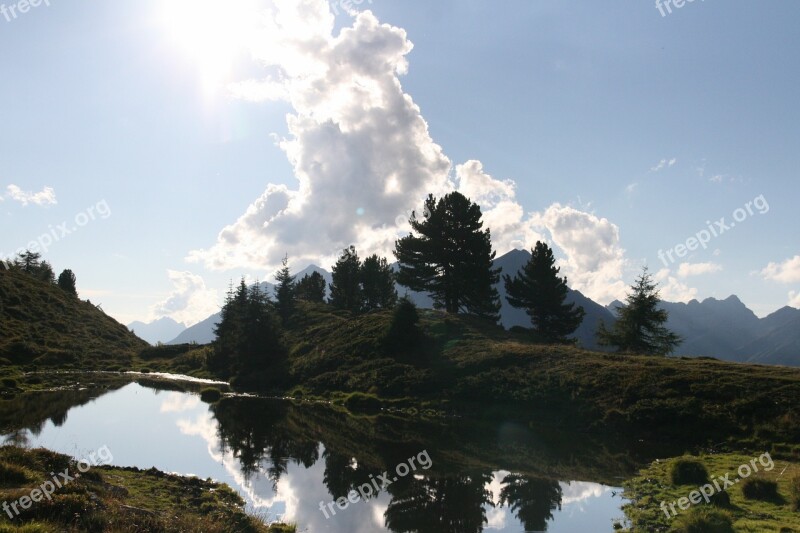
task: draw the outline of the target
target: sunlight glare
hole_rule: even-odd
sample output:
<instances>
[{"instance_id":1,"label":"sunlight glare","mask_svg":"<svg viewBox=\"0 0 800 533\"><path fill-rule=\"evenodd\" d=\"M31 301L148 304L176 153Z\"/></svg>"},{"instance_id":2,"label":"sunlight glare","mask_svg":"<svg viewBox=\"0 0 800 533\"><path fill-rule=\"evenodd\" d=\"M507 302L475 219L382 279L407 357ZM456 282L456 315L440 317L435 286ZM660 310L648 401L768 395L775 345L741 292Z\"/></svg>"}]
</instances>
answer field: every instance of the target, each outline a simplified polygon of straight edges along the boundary
<instances>
[{"instance_id":1,"label":"sunlight glare","mask_svg":"<svg viewBox=\"0 0 800 533\"><path fill-rule=\"evenodd\" d=\"M224 3L211 0L164 0L159 17L162 26L176 46L182 49L195 64L198 69L205 93L215 92L230 82L234 65L241 54L248 52L256 31L259 13L258 2L254 0L235 0Z\"/></svg>"}]
</instances>

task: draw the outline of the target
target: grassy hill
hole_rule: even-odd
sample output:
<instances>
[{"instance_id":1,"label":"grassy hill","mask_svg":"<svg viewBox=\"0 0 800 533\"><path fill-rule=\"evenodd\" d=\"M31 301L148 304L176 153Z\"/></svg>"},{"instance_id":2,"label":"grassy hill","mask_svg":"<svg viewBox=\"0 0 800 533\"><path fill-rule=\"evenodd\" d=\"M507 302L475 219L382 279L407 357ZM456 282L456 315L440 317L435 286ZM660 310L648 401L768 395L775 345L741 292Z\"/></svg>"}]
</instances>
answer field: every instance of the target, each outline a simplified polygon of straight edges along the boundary
<instances>
[{"instance_id":1,"label":"grassy hill","mask_svg":"<svg viewBox=\"0 0 800 533\"><path fill-rule=\"evenodd\" d=\"M400 355L388 356L382 340L391 323L391 312L377 312L355 317L333 311L326 306L305 306L287 334L290 348L288 384L294 386L293 395L329 395L338 393L367 393L382 398L402 398L462 405L497 412L520 413L543 421L603 431L647 431L705 443L733 438L740 441L753 438L770 443L800 443L800 369L729 363L706 358L675 358L597 353L566 346L550 346L531 343L524 334L511 333L477 319L428 311L422 312L421 325L426 338L420 347L408 346Z\"/></svg>"},{"instance_id":2,"label":"grassy hill","mask_svg":"<svg viewBox=\"0 0 800 533\"><path fill-rule=\"evenodd\" d=\"M56 286L39 280L22 272L0 270L0 363L18 365L28 368L65 368L88 369L128 368L134 356L148 345L128 331L126 327L107 315L95 305L69 295Z\"/></svg>"}]
</instances>

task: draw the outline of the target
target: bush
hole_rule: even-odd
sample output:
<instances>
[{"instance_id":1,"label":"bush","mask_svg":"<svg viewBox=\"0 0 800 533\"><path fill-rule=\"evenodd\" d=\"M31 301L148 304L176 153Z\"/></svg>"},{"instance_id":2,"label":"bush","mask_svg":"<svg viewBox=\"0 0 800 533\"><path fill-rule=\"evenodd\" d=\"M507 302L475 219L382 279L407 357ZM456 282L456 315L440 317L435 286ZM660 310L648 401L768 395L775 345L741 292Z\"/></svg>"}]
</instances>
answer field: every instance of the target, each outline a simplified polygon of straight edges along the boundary
<instances>
[{"instance_id":1,"label":"bush","mask_svg":"<svg viewBox=\"0 0 800 533\"><path fill-rule=\"evenodd\" d=\"M681 515L676 519L670 533L734 533L731 517L728 513L708 507L698 507L693 509L689 512Z\"/></svg>"},{"instance_id":2,"label":"bush","mask_svg":"<svg viewBox=\"0 0 800 533\"><path fill-rule=\"evenodd\" d=\"M710 504L719 507L730 507L731 504L730 497L726 490L713 494L710 498Z\"/></svg>"},{"instance_id":3,"label":"bush","mask_svg":"<svg viewBox=\"0 0 800 533\"><path fill-rule=\"evenodd\" d=\"M12 378L3 378L2 380L2 384L4 388L14 389L18 387L18 383L16 379Z\"/></svg>"},{"instance_id":4,"label":"bush","mask_svg":"<svg viewBox=\"0 0 800 533\"><path fill-rule=\"evenodd\" d=\"M358 411L365 412L375 412L380 411L382 404L381 400L377 397L373 395L357 392L355 392L348 395L344 400L343 405L349 410L354 412Z\"/></svg>"},{"instance_id":5,"label":"bush","mask_svg":"<svg viewBox=\"0 0 800 533\"><path fill-rule=\"evenodd\" d=\"M218 389L209 387L211 388L204 388L200 393L200 397L202 401L209 403L214 403L220 400L222 396L222 392Z\"/></svg>"},{"instance_id":6,"label":"bush","mask_svg":"<svg viewBox=\"0 0 800 533\"><path fill-rule=\"evenodd\" d=\"M408 358L417 359L423 358L417 353L421 344L422 333L419 327L419 315L415 305L408 297L403 297L399 301L393 313L392 320L382 340L383 345L387 352L393 355L404 355Z\"/></svg>"},{"instance_id":7,"label":"bush","mask_svg":"<svg viewBox=\"0 0 800 533\"><path fill-rule=\"evenodd\" d=\"M760 478L747 478L742 483L742 494L747 499L754 500L769 501L778 499L778 486L776 482Z\"/></svg>"},{"instance_id":8,"label":"bush","mask_svg":"<svg viewBox=\"0 0 800 533\"><path fill-rule=\"evenodd\" d=\"M793 510L800 511L800 474L796 474L790 479L789 486L789 491L791 502L793 506Z\"/></svg>"},{"instance_id":9,"label":"bush","mask_svg":"<svg viewBox=\"0 0 800 533\"><path fill-rule=\"evenodd\" d=\"M673 485L701 485L708 482L708 473L704 465L700 462L696 460L683 458L675 461L672 466L670 472L670 480Z\"/></svg>"}]
</instances>

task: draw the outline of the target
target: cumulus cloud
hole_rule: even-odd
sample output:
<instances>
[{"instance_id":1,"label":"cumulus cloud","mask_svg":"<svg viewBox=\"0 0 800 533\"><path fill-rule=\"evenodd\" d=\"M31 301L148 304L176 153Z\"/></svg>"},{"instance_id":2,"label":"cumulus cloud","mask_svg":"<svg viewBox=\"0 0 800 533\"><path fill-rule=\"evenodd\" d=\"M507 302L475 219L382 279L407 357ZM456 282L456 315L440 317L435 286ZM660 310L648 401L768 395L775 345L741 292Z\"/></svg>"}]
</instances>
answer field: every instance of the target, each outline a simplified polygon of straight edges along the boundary
<instances>
[{"instance_id":1,"label":"cumulus cloud","mask_svg":"<svg viewBox=\"0 0 800 533\"><path fill-rule=\"evenodd\" d=\"M658 172L666 168L670 168L676 164L677 160L675 157L670 159L661 159L658 164L651 168L651 172Z\"/></svg>"},{"instance_id":2,"label":"cumulus cloud","mask_svg":"<svg viewBox=\"0 0 800 533\"><path fill-rule=\"evenodd\" d=\"M271 185L240 219L222 230L212 248L192 252L189 258L215 270L239 267L261 269L276 265L287 252L296 263L318 261L353 243L387 254L403 229L396 226L397 217L419 207L427 193L441 193L452 187L449 178L450 162L431 138L418 106L402 88L398 77L407 71L406 55L413 49L404 30L380 23L370 11L357 14L352 26L333 36L334 18L326 1L280 1L276 2L277 11L268 19L253 55L272 73L264 79L246 81L234 87L234 93L255 100L286 98L295 110L287 118L289 137L278 142L293 166L296 188Z\"/></svg>"},{"instance_id":3,"label":"cumulus cloud","mask_svg":"<svg viewBox=\"0 0 800 533\"><path fill-rule=\"evenodd\" d=\"M191 326L219 311L219 296L217 290L207 288L205 282L201 276L187 272L168 270L168 277L175 288L166 299L154 305L150 312L154 319L165 317L170 317L178 322Z\"/></svg>"},{"instance_id":4,"label":"cumulus cloud","mask_svg":"<svg viewBox=\"0 0 800 533\"><path fill-rule=\"evenodd\" d=\"M540 214L535 214L532 219L533 226L546 228L554 242L565 254L563 266L571 287L580 291L599 302L606 303L625 296L626 284L621 280L625 265L624 249L620 246L619 228L607 219L556 203Z\"/></svg>"},{"instance_id":5,"label":"cumulus cloud","mask_svg":"<svg viewBox=\"0 0 800 533\"><path fill-rule=\"evenodd\" d=\"M418 211L429 192L439 197L452 190L458 190L482 206L485 226L491 229L495 249L501 254L513 248L532 247L537 239L556 243L565 258L565 271L572 286L603 302L623 296L625 287L621 280L624 260L617 227L607 220L556 203L542 213L527 213L517 201L514 181L492 177L479 161L471 160L455 166L432 137L419 107L403 89L400 80L409 67L406 57L413 47L404 30L378 21L370 11L354 14L352 24L334 35L334 18L325 0L276 0L274 12L269 13L252 54L264 68L263 78L242 81L231 88L233 96L255 102L286 100L293 110L287 117L288 135L277 143L292 165L295 185L271 185L238 219L222 229L210 247L189 252L188 260L215 270L243 269L273 271L287 252L295 264L312 263L329 265L343 248L355 243L362 254L378 253L391 258L395 240L410 231L406 220L413 209Z\"/></svg>"},{"instance_id":6,"label":"cumulus cloud","mask_svg":"<svg viewBox=\"0 0 800 533\"><path fill-rule=\"evenodd\" d=\"M679 266L677 275L682 278L718 272L722 270L722 266L718 264L709 262L702 263L681 263Z\"/></svg>"},{"instance_id":7,"label":"cumulus cloud","mask_svg":"<svg viewBox=\"0 0 800 533\"><path fill-rule=\"evenodd\" d=\"M800 255L797 255L792 258L786 260L780 263L771 262L760 272L765 279L784 283L795 283L800 282Z\"/></svg>"},{"instance_id":8,"label":"cumulus cloud","mask_svg":"<svg viewBox=\"0 0 800 533\"><path fill-rule=\"evenodd\" d=\"M7 197L25 206L32 204L40 206L47 206L57 204L56 194L53 188L49 187L45 187L39 192L26 191L22 190L19 186L12 184L7 186Z\"/></svg>"},{"instance_id":9,"label":"cumulus cloud","mask_svg":"<svg viewBox=\"0 0 800 533\"><path fill-rule=\"evenodd\" d=\"M659 287L660 295L663 300L674 302L688 302L696 298L698 290L685 284L672 275L670 269L665 268L658 271L652 278L659 283Z\"/></svg>"}]
</instances>

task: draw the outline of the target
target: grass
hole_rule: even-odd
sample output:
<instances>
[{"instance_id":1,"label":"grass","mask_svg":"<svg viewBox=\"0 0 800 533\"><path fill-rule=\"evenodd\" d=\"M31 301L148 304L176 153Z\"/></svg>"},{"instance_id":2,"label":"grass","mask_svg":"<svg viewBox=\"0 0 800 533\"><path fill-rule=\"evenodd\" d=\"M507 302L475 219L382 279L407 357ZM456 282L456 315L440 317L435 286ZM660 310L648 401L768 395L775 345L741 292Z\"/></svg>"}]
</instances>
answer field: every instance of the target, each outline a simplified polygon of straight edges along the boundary
<instances>
[{"instance_id":1,"label":"grass","mask_svg":"<svg viewBox=\"0 0 800 533\"><path fill-rule=\"evenodd\" d=\"M731 517L729 513L715 509L706 507L702 507L693 509L685 514L678 517L670 531L673 533L734 533L733 525Z\"/></svg>"},{"instance_id":2,"label":"grass","mask_svg":"<svg viewBox=\"0 0 800 533\"><path fill-rule=\"evenodd\" d=\"M792 505L794 511L800 512L800 472L790 478L789 487L789 492L790 498Z\"/></svg>"},{"instance_id":3,"label":"grass","mask_svg":"<svg viewBox=\"0 0 800 533\"><path fill-rule=\"evenodd\" d=\"M167 532L200 531L215 533L234 531L245 533L279 533L295 531L292 526L276 525L268 526L243 511L244 502L239 495L225 485L208 480L170 475L153 469L147 470L101 466L92 469L80 477L57 489L52 495L52 500L42 499L25 510L17 506L22 513L11 522L5 513L0 514L0 532L114 531L118 532L159 531ZM0 465L13 464L29 474L24 482L18 483L8 479L0 483L0 500L11 503L31 494L31 490L52 477L48 472L65 470L77 471L77 465L68 457L44 449L30 450L7 446L0 448Z\"/></svg>"},{"instance_id":4,"label":"grass","mask_svg":"<svg viewBox=\"0 0 800 533\"><path fill-rule=\"evenodd\" d=\"M7 360L3 366L18 365L24 369L41 368L57 368L104 369L111 365L129 366L138 352L147 346L145 342L137 338L126 327L107 315L95 305L69 295L55 285L46 283L22 272L0 270L0 358ZM4 383L4 389L13 388Z\"/></svg>"},{"instance_id":5,"label":"grass","mask_svg":"<svg viewBox=\"0 0 800 533\"><path fill-rule=\"evenodd\" d=\"M688 509L682 511L677 503L682 498L690 498L693 491L699 489L699 485L681 485L673 483L671 473L676 463L687 461L699 462L711 474L710 481L717 480L720 487L724 489L724 483L718 479L730 473L729 479L734 482L738 477L737 471L741 465L751 465L754 457L740 454L719 454L677 458L655 461L633 478L625 483L625 497L633 501L623 508L632 525L631 532L673 531L682 532L698 531L779 532L782 527L800 531L800 514L793 510L791 503L781 497L774 499L748 499L743 492L753 478L776 484L778 496L790 495L793 476L800 476L800 463L794 461L774 460L769 471L763 470L770 465L755 461L759 471L740 482L736 482L725 490L730 502L724 509L708 505L701 498L699 504L690 504ZM664 501L669 511L669 503L675 503L676 516L667 517L660 503ZM733 529L725 529L725 516L729 517Z\"/></svg>"},{"instance_id":6,"label":"grass","mask_svg":"<svg viewBox=\"0 0 800 533\"><path fill-rule=\"evenodd\" d=\"M728 441L758 444L769 442L783 447L783 455L800 456L800 409L795 399L800 397L800 369L739 364L707 359L657 357L590 352L573 347L533 344L525 335L507 331L472 317L448 315L432 310L420 310L424 342L415 358L387 356L384 339L392 321L391 311L378 311L359 316L332 310L329 306L300 302L298 314L285 334L289 348L288 371L284 389L274 393L285 395L301 392L306 397L333 398L336 394L364 393L383 400L403 398L455 407L462 412L499 411L535 417L539 421L617 433L648 432L672 436L686 444Z\"/></svg>"}]
</instances>

